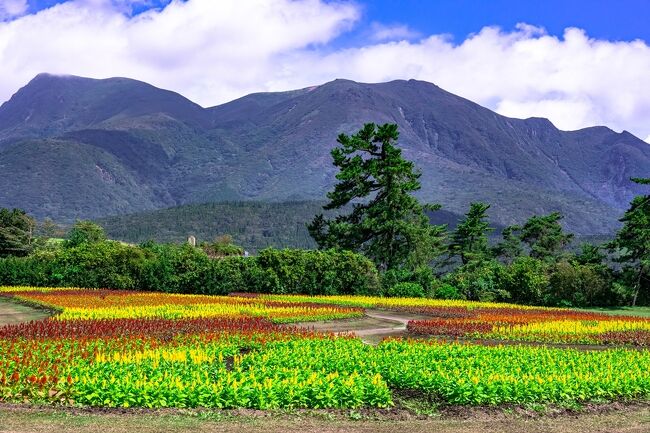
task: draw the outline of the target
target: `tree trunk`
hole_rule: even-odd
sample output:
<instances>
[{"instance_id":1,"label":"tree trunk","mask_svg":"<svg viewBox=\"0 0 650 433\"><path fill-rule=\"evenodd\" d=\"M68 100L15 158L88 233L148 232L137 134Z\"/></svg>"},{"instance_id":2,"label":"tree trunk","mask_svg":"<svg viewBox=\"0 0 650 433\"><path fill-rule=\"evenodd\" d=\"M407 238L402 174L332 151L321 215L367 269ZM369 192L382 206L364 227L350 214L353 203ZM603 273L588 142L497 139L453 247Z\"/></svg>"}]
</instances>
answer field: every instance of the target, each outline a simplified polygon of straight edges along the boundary
<instances>
[{"instance_id":1,"label":"tree trunk","mask_svg":"<svg viewBox=\"0 0 650 433\"><path fill-rule=\"evenodd\" d=\"M635 290L632 302L632 307L636 306L636 304L641 285L641 280L643 272L643 267L641 266L637 275L636 283L635 286Z\"/></svg>"}]
</instances>

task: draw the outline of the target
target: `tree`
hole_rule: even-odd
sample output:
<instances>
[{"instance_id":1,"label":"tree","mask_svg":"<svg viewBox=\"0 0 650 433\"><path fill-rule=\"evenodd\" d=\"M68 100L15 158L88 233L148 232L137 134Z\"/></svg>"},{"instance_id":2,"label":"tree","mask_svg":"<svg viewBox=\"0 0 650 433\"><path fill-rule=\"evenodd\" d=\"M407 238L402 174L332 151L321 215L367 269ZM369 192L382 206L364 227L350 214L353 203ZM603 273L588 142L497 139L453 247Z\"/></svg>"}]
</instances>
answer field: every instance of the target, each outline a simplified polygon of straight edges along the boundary
<instances>
[{"instance_id":1,"label":"tree","mask_svg":"<svg viewBox=\"0 0 650 433\"><path fill-rule=\"evenodd\" d=\"M22 256L27 255L32 250L33 244L33 233L35 226L35 220L28 215L24 210L0 208L0 256L11 256L9 255Z\"/></svg>"},{"instance_id":2,"label":"tree","mask_svg":"<svg viewBox=\"0 0 650 433\"><path fill-rule=\"evenodd\" d=\"M201 246L210 258L219 258L231 256L244 256L244 248L234 244L232 236L227 234L225 235L217 236L213 243L203 243Z\"/></svg>"},{"instance_id":3,"label":"tree","mask_svg":"<svg viewBox=\"0 0 650 433\"><path fill-rule=\"evenodd\" d=\"M488 233L495 230L489 226L487 211L491 205L479 202L470 203L470 208L464 219L460 221L453 233L451 235L451 241L449 245L449 253L450 257L459 257L463 266L471 261L480 261L490 257L490 251L488 241Z\"/></svg>"},{"instance_id":4,"label":"tree","mask_svg":"<svg viewBox=\"0 0 650 433\"><path fill-rule=\"evenodd\" d=\"M63 238L65 235L65 231L60 225L56 224L53 220L49 218L45 218L36 228L37 236L47 239L58 238Z\"/></svg>"},{"instance_id":5,"label":"tree","mask_svg":"<svg viewBox=\"0 0 650 433\"><path fill-rule=\"evenodd\" d=\"M642 195L634 198L631 202L630 207L620 220L624 225L618 232L615 239L609 245L611 250L618 253L617 261L624 264L628 274L632 275L632 282L633 293L632 306L636 305L639 294L645 282L650 281L650 195ZM635 183L646 185L650 184L650 179L632 178Z\"/></svg>"},{"instance_id":6,"label":"tree","mask_svg":"<svg viewBox=\"0 0 650 433\"><path fill-rule=\"evenodd\" d=\"M564 217L558 212L554 212L544 216L533 216L526 222L522 228L520 237L522 241L528 245L530 249L530 256L536 258L547 261L552 261L558 258L573 238L573 234L564 233L563 229L559 222Z\"/></svg>"},{"instance_id":7,"label":"tree","mask_svg":"<svg viewBox=\"0 0 650 433\"><path fill-rule=\"evenodd\" d=\"M493 252L496 256L502 258L504 262L508 264L513 262L517 258L523 255L523 251L522 242L520 237L521 227L516 225L510 225L512 226L505 227L502 232L502 241L494 247Z\"/></svg>"},{"instance_id":8,"label":"tree","mask_svg":"<svg viewBox=\"0 0 650 433\"><path fill-rule=\"evenodd\" d=\"M582 243L580 246L580 251L575 257L575 261L581 265L590 265L603 266L603 263L607 256L601 251L601 246L591 244L587 243Z\"/></svg>"},{"instance_id":9,"label":"tree","mask_svg":"<svg viewBox=\"0 0 650 433\"><path fill-rule=\"evenodd\" d=\"M83 220L78 220L74 225L67 235L66 246L69 247L74 247L86 243L95 243L103 241L107 239L103 228L99 225L91 221Z\"/></svg>"},{"instance_id":10,"label":"tree","mask_svg":"<svg viewBox=\"0 0 650 433\"><path fill-rule=\"evenodd\" d=\"M318 214L307 228L321 249L338 248L361 252L374 261L378 268L382 271L404 267L413 268L429 262L440 254L446 229L445 226L431 225L425 210L436 210L441 206L423 205L411 194L420 189L420 173L416 172L413 163L403 158L400 150L395 143L398 138L398 127L394 124L385 124L378 127L372 123L368 123L355 135L340 134L337 141L340 145L331 151L334 165L339 168L335 189L327 194L330 201L323 209L339 209L353 202L353 210L348 214L341 214L331 221Z\"/></svg>"}]
</instances>

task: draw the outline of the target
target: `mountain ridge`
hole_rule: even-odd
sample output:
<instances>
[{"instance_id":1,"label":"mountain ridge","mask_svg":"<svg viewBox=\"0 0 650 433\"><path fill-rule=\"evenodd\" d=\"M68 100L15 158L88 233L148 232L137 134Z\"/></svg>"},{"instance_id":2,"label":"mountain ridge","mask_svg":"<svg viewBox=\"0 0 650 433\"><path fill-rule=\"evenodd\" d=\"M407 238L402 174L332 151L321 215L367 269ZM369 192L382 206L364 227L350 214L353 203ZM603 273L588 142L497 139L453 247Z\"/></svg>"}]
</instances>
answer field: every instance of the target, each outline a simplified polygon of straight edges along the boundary
<instances>
[{"instance_id":1,"label":"mountain ridge","mask_svg":"<svg viewBox=\"0 0 650 433\"><path fill-rule=\"evenodd\" d=\"M617 228L617 219L633 195L641 191L628 178L646 175L650 162L650 145L626 131L618 133L606 127L591 127L575 131L560 131L546 118L515 119L502 116L471 101L448 92L434 84L416 80L397 80L372 85L341 79L295 91L254 93L224 104L204 108L177 93L126 78L93 79L39 74L0 107L0 168L5 174L0 181L0 206L19 206L38 216L68 221L77 218L94 218L208 201L259 200L271 201L320 200L333 185L335 172L329 154L339 133L354 133L366 122L399 124L401 148L422 172L421 199L441 203L453 213L463 213L471 200L492 202L496 221L501 224L520 222L532 214L558 210L566 214L568 227L584 234L607 233Z\"/></svg>"}]
</instances>

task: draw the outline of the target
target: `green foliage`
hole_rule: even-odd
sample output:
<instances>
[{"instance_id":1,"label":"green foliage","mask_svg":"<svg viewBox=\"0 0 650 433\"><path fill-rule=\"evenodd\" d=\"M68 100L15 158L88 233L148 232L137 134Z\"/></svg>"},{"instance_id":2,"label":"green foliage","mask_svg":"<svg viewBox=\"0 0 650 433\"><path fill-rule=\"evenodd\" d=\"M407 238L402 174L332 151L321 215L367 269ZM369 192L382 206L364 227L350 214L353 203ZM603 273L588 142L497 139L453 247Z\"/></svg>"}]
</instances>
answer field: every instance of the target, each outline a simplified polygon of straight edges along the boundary
<instances>
[{"instance_id":1,"label":"green foliage","mask_svg":"<svg viewBox=\"0 0 650 433\"><path fill-rule=\"evenodd\" d=\"M576 262L561 261L553 265L549 280L549 290L544 303L548 305L554 305L572 307L601 306L621 305L625 300L623 294L615 292L611 273L605 272L598 265L588 264L584 265Z\"/></svg>"},{"instance_id":2,"label":"green foliage","mask_svg":"<svg viewBox=\"0 0 650 433\"><path fill-rule=\"evenodd\" d=\"M435 289L433 293L433 298L440 299L445 299L458 300L465 299L463 295L459 291L457 288L447 283L440 283Z\"/></svg>"},{"instance_id":3,"label":"green foliage","mask_svg":"<svg viewBox=\"0 0 650 433\"><path fill-rule=\"evenodd\" d=\"M436 208L424 206L411 194L420 189L420 173L415 171L413 163L404 159L395 143L398 138L397 124L385 124L379 127L369 122L358 133L351 136L342 133L337 140L341 146L333 149L331 153L334 164L339 170L334 190L328 193L329 202L323 209L339 209L354 202L352 212L329 220L322 215L317 215L307 229L321 248L338 248L360 252L370 258L381 271L403 267L415 267L426 264L439 254L445 226L432 226L424 210Z\"/></svg>"},{"instance_id":4,"label":"green foliage","mask_svg":"<svg viewBox=\"0 0 650 433\"><path fill-rule=\"evenodd\" d=\"M233 256L240 256L244 255L244 249L237 245L233 244L233 238L229 235L223 235L216 238L214 242L201 244L201 248L211 257L215 258L219 258Z\"/></svg>"},{"instance_id":5,"label":"green foliage","mask_svg":"<svg viewBox=\"0 0 650 433\"><path fill-rule=\"evenodd\" d=\"M211 282L207 280L206 276L210 263L210 259L204 251L186 244L177 245L173 244L163 244L147 243L142 245L142 249L149 254L142 270L142 276L141 289L174 293L205 293L205 286L209 286Z\"/></svg>"},{"instance_id":6,"label":"green foliage","mask_svg":"<svg viewBox=\"0 0 650 433\"><path fill-rule=\"evenodd\" d=\"M351 252L303 250L264 250L256 257L233 256L215 259L209 257L202 249L184 245L147 243L140 246L132 246L113 241L90 242L85 242L75 246L64 245L54 249L44 249L28 257L10 257L0 260L0 284L7 285L42 286L68 286L94 288L131 289L177 293L193 293L223 295L233 292L301 293L327 295L346 294L372 295L380 292L379 276L372 262L363 256Z\"/></svg>"},{"instance_id":7,"label":"green foliage","mask_svg":"<svg viewBox=\"0 0 650 433\"><path fill-rule=\"evenodd\" d=\"M59 239L65 237L65 231L63 227L56 223L50 218L46 218L36 226L36 235L41 238L46 239Z\"/></svg>"},{"instance_id":8,"label":"green foliage","mask_svg":"<svg viewBox=\"0 0 650 433\"><path fill-rule=\"evenodd\" d=\"M93 243L85 242L71 247L59 249L55 254L52 267L55 271L51 278L57 281L55 285L78 287L103 288L140 289L140 275L143 268L145 256L144 252L138 248L125 245L112 241L98 241Z\"/></svg>"},{"instance_id":9,"label":"green foliage","mask_svg":"<svg viewBox=\"0 0 650 433\"><path fill-rule=\"evenodd\" d=\"M380 291L379 277L373 263L361 255L347 251L323 250L286 250L265 249L255 258L264 278L263 285L257 288L269 293L294 294L376 294ZM256 291L254 287L249 291Z\"/></svg>"},{"instance_id":10,"label":"green foliage","mask_svg":"<svg viewBox=\"0 0 650 433\"><path fill-rule=\"evenodd\" d=\"M548 275L548 267L546 263L538 259L523 256L515 259L512 264L504 268L500 285L501 289L510 293L512 302L531 305L541 305L549 288Z\"/></svg>"},{"instance_id":11,"label":"green foliage","mask_svg":"<svg viewBox=\"0 0 650 433\"><path fill-rule=\"evenodd\" d=\"M425 296L425 292L423 288L420 284L411 282L400 282L388 288L385 292L386 295L390 297L407 297L412 298L423 297Z\"/></svg>"},{"instance_id":12,"label":"green foliage","mask_svg":"<svg viewBox=\"0 0 650 433\"><path fill-rule=\"evenodd\" d=\"M632 306L636 305L640 292L646 292L641 295L646 297L650 291L650 195L636 196L632 201L629 208L621 219L623 226L618 232L614 241L609 244L610 249L618 253L617 261L623 264L627 271L624 275L628 277L628 282L633 289ZM634 182L646 185L650 184L650 179L633 178Z\"/></svg>"},{"instance_id":13,"label":"green foliage","mask_svg":"<svg viewBox=\"0 0 650 433\"><path fill-rule=\"evenodd\" d=\"M488 243L488 234L495 229L490 227L487 214L490 205L479 202L470 203L470 209L463 219L459 223L451 235L451 241L449 245L449 253L450 257L459 257L462 265L466 265L471 261L481 261L490 258L490 251Z\"/></svg>"},{"instance_id":14,"label":"green foliage","mask_svg":"<svg viewBox=\"0 0 650 433\"><path fill-rule=\"evenodd\" d=\"M148 211L104 218L97 221L106 229L109 238L137 244L151 240L160 243L184 243L189 235L193 235L199 240L213 239L220 234L227 233L231 235L235 244L240 245L252 254L269 247L277 248L314 249L317 245L309 233L305 222L311 220L317 212L322 211L323 201L259 202L245 201L196 204L191 204L153 211ZM433 224L455 224L459 216L444 209L428 214ZM349 206L342 209L324 212L326 217L334 217L340 212L347 212L353 207Z\"/></svg>"},{"instance_id":15,"label":"green foliage","mask_svg":"<svg viewBox=\"0 0 650 433\"><path fill-rule=\"evenodd\" d=\"M559 222L563 217L559 212L555 212L544 216L533 216L522 226L520 238L523 242L527 244L530 250L530 256L536 258L548 261L556 260L563 252L565 247L570 243L573 238L573 234L565 234Z\"/></svg>"},{"instance_id":16,"label":"green foliage","mask_svg":"<svg viewBox=\"0 0 650 433\"><path fill-rule=\"evenodd\" d=\"M0 208L0 257L13 256L23 256L28 254L33 248L33 232L35 227L35 223L34 219L27 215L25 211L18 209L12 209Z\"/></svg>"},{"instance_id":17,"label":"green foliage","mask_svg":"<svg viewBox=\"0 0 650 433\"><path fill-rule=\"evenodd\" d=\"M0 284L6 285L25 286L52 286L56 285L53 276L56 272L54 260L46 260L35 256L23 257L8 256L4 258L0 258Z\"/></svg>"},{"instance_id":18,"label":"green foliage","mask_svg":"<svg viewBox=\"0 0 650 433\"><path fill-rule=\"evenodd\" d=\"M497 244L493 249L493 254L501 259L506 263L510 263L518 257L524 254L524 252L520 235L521 227L514 225L503 228L502 234L502 241Z\"/></svg>"},{"instance_id":19,"label":"green foliage","mask_svg":"<svg viewBox=\"0 0 650 433\"><path fill-rule=\"evenodd\" d=\"M392 269L382 273L381 276L381 285L385 290L401 283L414 283L422 287L426 295L430 295L439 284L435 276L431 267L427 266L421 266L412 270L403 268L401 269Z\"/></svg>"},{"instance_id":20,"label":"green foliage","mask_svg":"<svg viewBox=\"0 0 650 433\"><path fill-rule=\"evenodd\" d=\"M99 225L91 221L83 220L79 220L74 225L67 235L66 246L73 247L86 243L95 243L103 241L107 239L104 229Z\"/></svg>"},{"instance_id":21,"label":"green foliage","mask_svg":"<svg viewBox=\"0 0 650 433\"><path fill-rule=\"evenodd\" d=\"M598 265L603 266L606 256L602 251L602 247L597 245L593 245L588 243L582 243L580 246L580 251L576 254L575 259L576 262L582 265Z\"/></svg>"},{"instance_id":22,"label":"green foliage","mask_svg":"<svg viewBox=\"0 0 650 433\"><path fill-rule=\"evenodd\" d=\"M451 273L445 276L444 281L457 289L464 299L489 302L496 301L508 301L510 298L510 293L502 288L502 278L505 271L505 266L495 260L491 260L483 262L473 262L458 268Z\"/></svg>"}]
</instances>

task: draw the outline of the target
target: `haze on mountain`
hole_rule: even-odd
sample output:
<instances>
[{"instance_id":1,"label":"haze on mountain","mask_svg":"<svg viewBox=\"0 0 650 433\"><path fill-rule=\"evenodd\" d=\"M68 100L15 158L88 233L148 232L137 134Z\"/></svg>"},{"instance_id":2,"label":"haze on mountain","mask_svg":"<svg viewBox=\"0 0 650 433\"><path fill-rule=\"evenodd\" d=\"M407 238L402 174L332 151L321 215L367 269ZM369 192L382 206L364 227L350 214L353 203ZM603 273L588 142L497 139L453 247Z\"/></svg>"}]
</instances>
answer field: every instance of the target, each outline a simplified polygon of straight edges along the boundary
<instances>
[{"instance_id":1,"label":"haze on mountain","mask_svg":"<svg viewBox=\"0 0 650 433\"><path fill-rule=\"evenodd\" d=\"M650 145L627 132L618 133L602 126L567 132L558 130L549 120L540 118L520 119L507 118L427 82L409 80L367 85L343 79L301 90L252 94L217 107L203 108L180 95L128 78L95 79L39 74L0 108L0 207L20 207L37 216L68 222L76 218L96 218L194 203L247 200L268 201L323 200L333 183L335 173L329 153L339 133L355 133L365 122L398 123L403 154L422 170L421 198L459 214L465 212L471 200L492 203L491 214L496 224L518 223L532 215L558 210L565 215L568 228L582 234L611 233L632 196L641 192L628 178L646 175L650 162Z\"/></svg>"}]
</instances>

